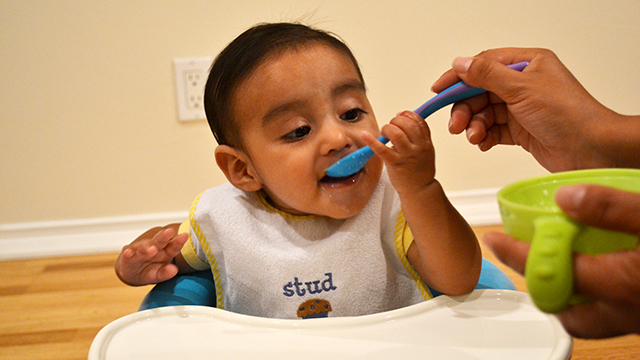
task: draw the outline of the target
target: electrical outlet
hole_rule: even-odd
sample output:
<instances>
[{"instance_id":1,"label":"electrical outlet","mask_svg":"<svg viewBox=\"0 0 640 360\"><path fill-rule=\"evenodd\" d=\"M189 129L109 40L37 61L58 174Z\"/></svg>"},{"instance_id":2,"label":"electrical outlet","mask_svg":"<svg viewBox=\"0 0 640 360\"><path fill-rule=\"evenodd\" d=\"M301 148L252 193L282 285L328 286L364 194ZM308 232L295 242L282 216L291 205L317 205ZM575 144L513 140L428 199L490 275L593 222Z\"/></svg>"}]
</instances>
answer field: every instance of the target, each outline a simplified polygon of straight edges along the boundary
<instances>
[{"instance_id":1,"label":"electrical outlet","mask_svg":"<svg viewBox=\"0 0 640 360\"><path fill-rule=\"evenodd\" d=\"M200 57L194 58L175 59L173 60L178 112L178 117L180 121L200 120L206 118L203 105L204 91L205 86L213 59L212 57Z\"/></svg>"}]
</instances>

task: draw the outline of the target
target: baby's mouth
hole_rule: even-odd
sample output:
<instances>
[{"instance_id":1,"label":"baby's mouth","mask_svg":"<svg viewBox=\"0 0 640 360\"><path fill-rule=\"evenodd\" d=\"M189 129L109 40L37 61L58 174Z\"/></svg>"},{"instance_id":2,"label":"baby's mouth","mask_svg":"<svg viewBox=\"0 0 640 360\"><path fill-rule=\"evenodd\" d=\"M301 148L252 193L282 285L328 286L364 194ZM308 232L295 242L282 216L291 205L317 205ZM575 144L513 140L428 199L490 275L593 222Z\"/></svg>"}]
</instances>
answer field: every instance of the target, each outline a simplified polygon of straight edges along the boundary
<instances>
[{"instance_id":1,"label":"baby's mouth","mask_svg":"<svg viewBox=\"0 0 640 360\"><path fill-rule=\"evenodd\" d=\"M336 185L347 184L355 182L356 178L361 174L362 170L361 170L356 173L345 177L333 177L325 175L320 181L320 183L334 186Z\"/></svg>"}]
</instances>

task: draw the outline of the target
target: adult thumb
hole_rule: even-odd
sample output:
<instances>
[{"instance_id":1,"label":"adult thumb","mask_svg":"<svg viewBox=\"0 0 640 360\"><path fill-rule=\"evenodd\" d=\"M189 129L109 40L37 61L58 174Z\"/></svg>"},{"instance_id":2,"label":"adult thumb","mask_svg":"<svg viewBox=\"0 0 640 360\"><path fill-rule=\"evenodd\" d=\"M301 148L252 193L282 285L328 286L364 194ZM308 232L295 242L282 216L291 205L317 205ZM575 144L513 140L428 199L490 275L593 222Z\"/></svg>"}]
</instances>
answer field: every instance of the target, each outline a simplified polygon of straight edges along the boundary
<instances>
[{"instance_id":1,"label":"adult thumb","mask_svg":"<svg viewBox=\"0 0 640 360\"><path fill-rule=\"evenodd\" d=\"M516 70L510 69L506 65L494 60L488 58L478 57L471 58L465 57L459 57L454 60L452 67L455 72L463 81L472 86L482 88L495 94L508 104L514 102L520 93L525 90L523 84L527 84L523 79L527 76Z\"/></svg>"},{"instance_id":2,"label":"adult thumb","mask_svg":"<svg viewBox=\"0 0 640 360\"><path fill-rule=\"evenodd\" d=\"M635 235L640 235L640 221L637 215L640 211L640 194L598 185L586 184L579 184L560 187L555 196L556 202L565 213L578 222L604 229L624 232Z\"/></svg>"}]
</instances>

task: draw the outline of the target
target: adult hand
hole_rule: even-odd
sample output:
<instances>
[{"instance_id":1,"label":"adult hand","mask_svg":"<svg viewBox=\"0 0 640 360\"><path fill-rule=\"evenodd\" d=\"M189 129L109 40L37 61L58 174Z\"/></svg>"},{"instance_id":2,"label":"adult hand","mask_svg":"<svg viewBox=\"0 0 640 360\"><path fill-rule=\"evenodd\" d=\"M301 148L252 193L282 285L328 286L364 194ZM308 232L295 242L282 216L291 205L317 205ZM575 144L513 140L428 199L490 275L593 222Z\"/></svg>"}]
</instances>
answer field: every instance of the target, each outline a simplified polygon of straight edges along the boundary
<instances>
[{"instance_id":1,"label":"adult hand","mask_svg":"<svg viewBox=\"0 0 640 360\"><path fill-rule=\"evenodd\" d=\"M592 299L588 303L569 307L557 316L567 331L574 336L586 338L601 338L633 333L640 334L640 248L595 256L580 254L574 254L574 292ZM629 233L635 235L640 235L640 194L631 193L595 185L574 185L560 188L555 198L557 203L571 218L582 223L601 228ZM498 233L490 233L485 236L484 241L500 260L523 275L529 247L528 243L517 241L507 235Z\"/></svg>"},{"instance_id":2,"label":"adult hand","mask_svg":"<svg viewBox=\"0 0 640 360\"><path fill-rule=\"evenodd\" d=\"M487 89L487 93L457 103L453 106L449 127L451 134L459 134L466 130L468 141L478 146L483 152L499 144L518 145L530 152L541 165L552 172L587 168L628 166L640 164L637 158L638 142L622 140L630 136L640 137L640 119L622 116L606 108L591 96L551 51L542 49L528 49L506 48L485 51L472 58L457 58L453 64L453 68L445 73L433 85L433 90L438 93L460 79L473 86ZM529 60L529 65L521 72L512 70L503 65Z\"/></svg>"}]
</instances>

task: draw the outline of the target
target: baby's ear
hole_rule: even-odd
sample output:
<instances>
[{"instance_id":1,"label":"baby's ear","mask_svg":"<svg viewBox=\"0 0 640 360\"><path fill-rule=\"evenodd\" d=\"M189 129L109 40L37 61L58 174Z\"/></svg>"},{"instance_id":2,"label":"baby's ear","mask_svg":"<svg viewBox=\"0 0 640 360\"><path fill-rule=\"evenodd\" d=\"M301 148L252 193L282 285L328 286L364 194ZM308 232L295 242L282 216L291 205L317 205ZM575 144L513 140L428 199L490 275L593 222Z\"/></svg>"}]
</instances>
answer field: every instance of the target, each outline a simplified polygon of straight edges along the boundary
<instances>
[{"instance_id":1,"label":"baby's ear","mask_svg":"<svg viewBox=\"0 0 640 360\"><path fill-rule=\"evenodd\" d=\"M230 183L237 188L246 191L257 191L262 188L262 184L258 177L248 156L242 151L226 145L219 145L215 150L215 158L219 167L223 172Z\"/></svg>"}]
</instances>

